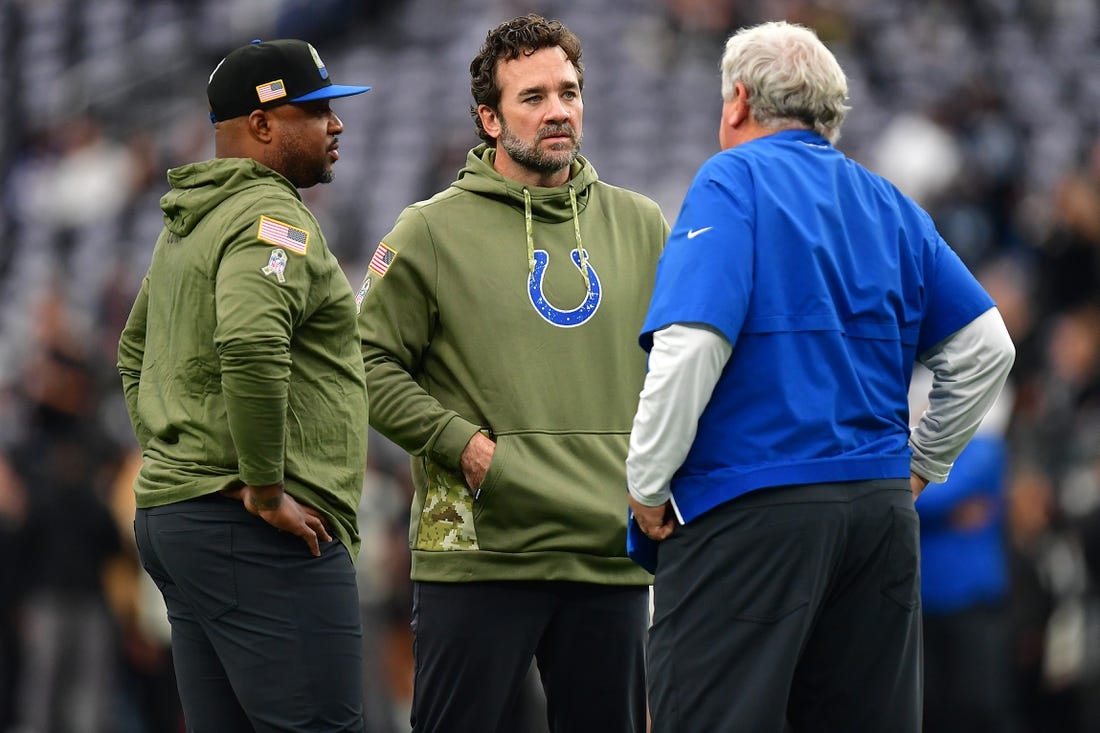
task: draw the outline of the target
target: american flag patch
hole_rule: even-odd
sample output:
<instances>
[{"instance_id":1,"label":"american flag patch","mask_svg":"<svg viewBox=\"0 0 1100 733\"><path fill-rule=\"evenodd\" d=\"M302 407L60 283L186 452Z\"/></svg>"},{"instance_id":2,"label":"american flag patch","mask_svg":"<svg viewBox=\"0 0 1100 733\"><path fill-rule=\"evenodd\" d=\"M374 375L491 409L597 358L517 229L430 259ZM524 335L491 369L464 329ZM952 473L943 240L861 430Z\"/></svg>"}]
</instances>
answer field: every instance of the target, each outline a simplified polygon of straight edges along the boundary
<instances>
[{"instance_id":1,"label":"american flag patch","mask_svg":"<svg viewBox=\"0 0 1100 733\"><path fill-rule=\"evenodd\" d=\"M286 224L274 219L265 216L261 216L257 235L260 240L282 247L298 254L305 255L307 251L309 232Z\"/></svg>"},{"instance_id":2,"label":"american flag patch","mask_svg":"<svg viewBox=\"0 0 1100 733\"><path fill-rule=\"evenodd\" d=\"M374 271L380 276L385 275L390 265L396 257L396 252L388 247L383 243L379 243L369 263L369 269Z\"/></svg>"},{"instance_id":3,"label":"american flag patch","mask_svg":"<svg viewBox=\"0 0 1100 733\"><path fill-rule=\"evenodd\" d=\"M286 96L287 94L283 81L281 79L257 86L256 89L260 103L264 103L272 100L281 98Z\"/></svg>"}]
</instances>

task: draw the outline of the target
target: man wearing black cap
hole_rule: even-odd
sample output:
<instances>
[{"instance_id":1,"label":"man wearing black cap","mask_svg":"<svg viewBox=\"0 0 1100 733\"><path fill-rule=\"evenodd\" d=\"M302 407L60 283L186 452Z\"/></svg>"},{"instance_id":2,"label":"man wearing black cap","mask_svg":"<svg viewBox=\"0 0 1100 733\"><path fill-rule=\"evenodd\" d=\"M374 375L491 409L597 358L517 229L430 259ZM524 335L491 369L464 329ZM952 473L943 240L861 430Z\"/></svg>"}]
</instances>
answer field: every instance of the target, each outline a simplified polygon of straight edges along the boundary
<instances>
[{"instance_id":1,"label":"man wearing black cap","mask_svg":"<svg viewBox=\"0 0 1100 733\"><path fill-rule=\"evenodd\" d=\"M174 661L188 731L363 731L359 610L352 560L359 547L356 516L365 466L367 398L356 330L356 304L349 284L297 189L331 181L342 124L328 100L366 92L370 87L334 85L315 48L300 40L278 40L238 47L215 68L207 85L217 158L169 170L170 191L160 200L166 222L119 344L119 367L131 421L144 458L134 485L137 505L135 532L142 563L163 593L171 623Z\"/></svg>"}]
</instances>

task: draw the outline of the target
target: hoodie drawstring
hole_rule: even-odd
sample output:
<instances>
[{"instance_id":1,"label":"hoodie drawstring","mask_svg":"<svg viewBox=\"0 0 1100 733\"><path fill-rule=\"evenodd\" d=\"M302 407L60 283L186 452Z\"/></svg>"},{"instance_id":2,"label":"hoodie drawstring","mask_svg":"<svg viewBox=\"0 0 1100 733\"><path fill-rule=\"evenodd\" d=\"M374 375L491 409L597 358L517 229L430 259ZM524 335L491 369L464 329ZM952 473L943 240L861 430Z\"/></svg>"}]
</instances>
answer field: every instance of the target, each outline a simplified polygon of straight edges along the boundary
<instances>
[{"instance_id":1,"label":"hoodie drawstring","mask_svg":"<svg viewBox=\"0 0 1100 733\"><path fill-rule=\"evenodd\" d=\"M528 189L524 186L523 191L525 210L525 220L526 242L527 252L529 264L529 275L533 276L535 264L533 238L533 227L531 198Z\"/></svg>"},{"instance_id":2,"label":"hoodie drawstring","mask_svg":"<svg viewBox=\"0 0 1100 733\"><path fill-rule=\"evenodd\" d=\"M582 239L579 224L579 220L576 193L573 185L569 184L569 193L573 219L575 237L577 245L578 258L580 262L582 274L585 280L587 294L591 294L592 290L592 285L589 270L587 253L583 247Z\"/></svg>"},{"instance_id":3,"label":"hoodie drawstring","mask_svg":"<svg viewBox=\"0 0 1100 733\"><path fill-rule=\"evenodd\" d=\"M587 294L591 294L592 286L588 263L588 257L583 245L580 229L576 194L574 186L569 184L569 193L577 252L581 271L585 281ZM525 210L525 220L526 242L529 267L529 274L533 276L535 267L533 233L533 224L531 198L528 189L524 186L523 191Z\"/></svg>"}]
</instances>

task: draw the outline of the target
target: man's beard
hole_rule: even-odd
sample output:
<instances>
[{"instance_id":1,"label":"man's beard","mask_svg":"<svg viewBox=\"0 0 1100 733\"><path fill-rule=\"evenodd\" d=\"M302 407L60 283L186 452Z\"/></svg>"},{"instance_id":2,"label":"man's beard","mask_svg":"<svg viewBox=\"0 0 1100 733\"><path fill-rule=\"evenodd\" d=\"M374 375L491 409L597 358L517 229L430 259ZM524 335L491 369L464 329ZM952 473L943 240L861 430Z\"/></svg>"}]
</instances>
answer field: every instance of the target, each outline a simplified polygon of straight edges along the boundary
<instances>
[{"instance_id":1,"label":"man's beard","mask_svg":"<svg viewBox=\"0 0 1100 733\"><path fill-rule=\"evenodd\" d=\"M288 170L286 177L300 189L308 188L318 184L329 184L335 179L335 170L328 161L311 160L299 157L287 166Z\"/></svg>"},{"instance_id":2,"label":"man's beard","mask_svg":"<svg viewBox=\"0 0 1100 733\"><path fill-rule=\"evenodd\" d=\"M584 136L577 136L572 126L568 124L546 126L538 131L535 142L531 145L516 136L502 119L500 145L516 163L534 172L541 174L550 174L555 173L571 165L578 156ZM567 135L574 141L572 147L567 150L544 150L538 145L545 137Z\"/></svg>"},{"instance_id":3,"label":"man's beard","mask_svg":"<svg viewBox=\"0 0 1100 733\"><path fill-rule=\"evenodd\" d=\"M299 138L291 138L277 156L278 165L276 169L298 189L310 188L315 185L331 183L335 177L335 172L326 152L324 157L318 156L315 151L308 150Z\"/></svg>"}]
</instances>

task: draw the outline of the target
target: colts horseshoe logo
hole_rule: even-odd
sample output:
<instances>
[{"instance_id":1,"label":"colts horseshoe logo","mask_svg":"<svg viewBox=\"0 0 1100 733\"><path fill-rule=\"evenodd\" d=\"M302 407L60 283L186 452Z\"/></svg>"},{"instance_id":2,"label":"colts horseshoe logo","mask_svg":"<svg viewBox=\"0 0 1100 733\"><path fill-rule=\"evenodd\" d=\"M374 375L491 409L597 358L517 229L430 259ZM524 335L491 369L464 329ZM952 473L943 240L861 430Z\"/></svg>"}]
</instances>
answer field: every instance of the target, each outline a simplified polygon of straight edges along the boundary
<instances>
[{"instance_id":1,"label":"colts horseshoe logo","mask_svg":"<svg viewBox=\"0 0 1100 733\"><path fill-rule=\"evenodd\" d=\"M584 323L594 315L600 303L601 297L601 288L599 279L593 266L589 262L588 269L591 286L590 291L580 305L571 310L561 310L551 305L542 292L543 280L549 260L549 254L544 250L534 250L534 272L529 276L528 285L529 297L534 308L544 319L553 325L565 328L575 327ZM570 254L574 264L582 272L580 253L575 250Z\"/></svg>"}]
</instances>

